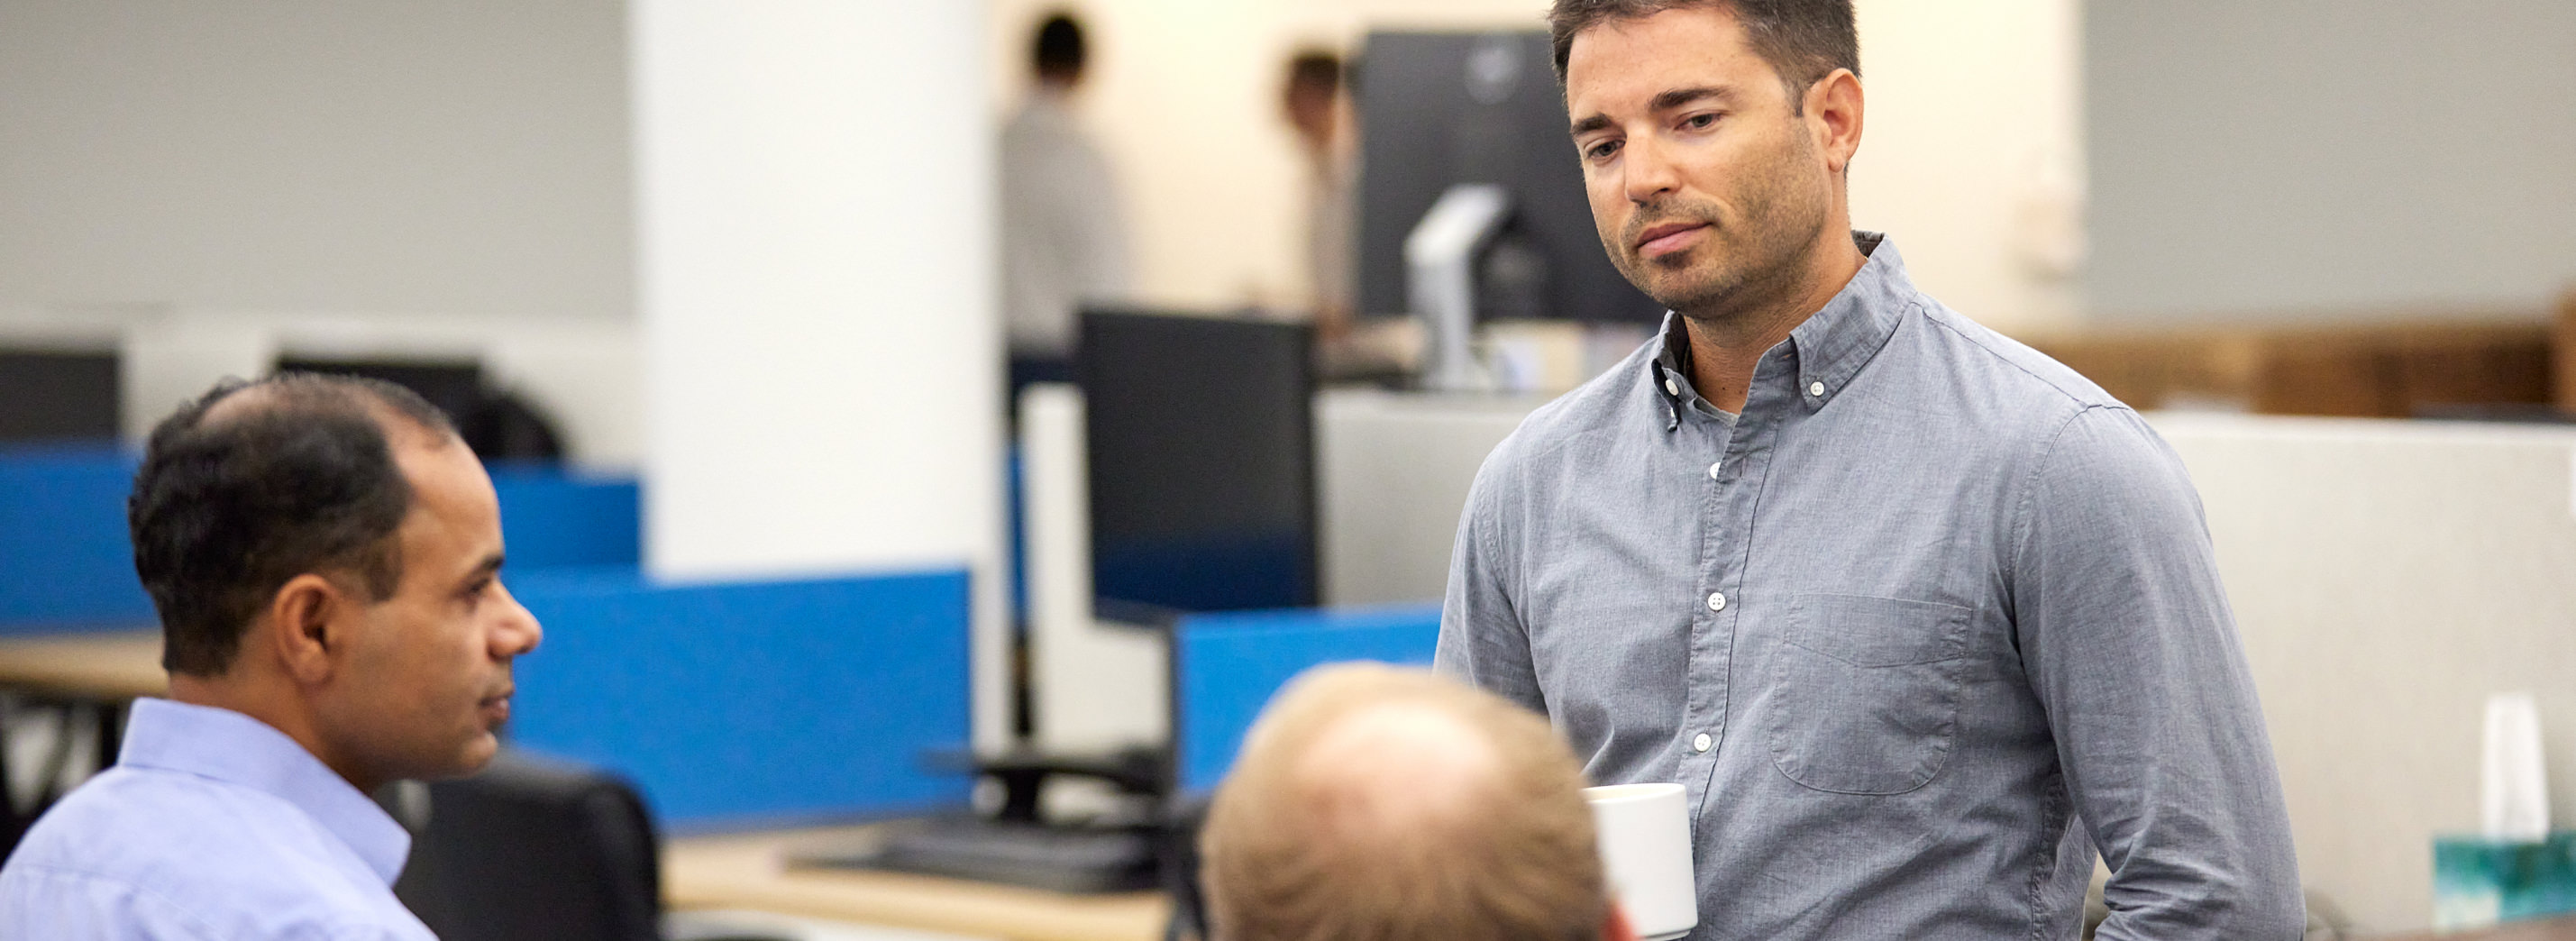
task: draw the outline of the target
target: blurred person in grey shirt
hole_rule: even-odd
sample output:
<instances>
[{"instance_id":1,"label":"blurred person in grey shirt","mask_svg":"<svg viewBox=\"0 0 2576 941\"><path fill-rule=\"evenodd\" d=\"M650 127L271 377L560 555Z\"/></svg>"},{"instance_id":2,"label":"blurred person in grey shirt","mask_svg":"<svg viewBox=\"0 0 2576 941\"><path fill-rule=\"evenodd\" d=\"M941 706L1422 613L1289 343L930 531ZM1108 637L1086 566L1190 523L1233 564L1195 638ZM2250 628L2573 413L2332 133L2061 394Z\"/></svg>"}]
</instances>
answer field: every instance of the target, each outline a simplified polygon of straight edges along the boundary
<instances>
[{"instance_id":1,"label":"blurred person in grey shirt","mask_svg":"<svg viewBox=\"0 0 2576 941\"><path fill-rule=\"evenodd\" d=\"M1345 65L1337 55L1320 49L1308 49L1290 58L1281 91L1282 114L1297 136L1307 179L1303 239L1318 338L1330 342L1349 332L1356 304L1356 192L1343 93Z\"/></svg>"},{"instance_id":2,"label":"blurred person in grey shirt","mask_svg":"<svg viewBox=\"0 0 2576 941\"><path fill-rule=\"evenodd\" d=\"M1845 175L1862 138L1863 104L1851 0L1558 0L1551 17L1573 137L1604 249L1633 283L1671 309L1658 336L1605 374L1529 417L1479 471L1456 543L1436 661L1440 669L1549 715L1600 784L1675 780L1691 800L1703 939L2074 939L2097 847L2110 872L2102 939L2296 939L2303 928L2297 869L2273 758L2193 487L2176 457L2134 412L2067 368L1952 311L1914 286L1893 239L1850 230Z\"/></svg>"},{"instance_id":3,"label":"blurred person in grey shirt","mask_svg":"<svg viewBox=\"0 0 2576 941\"><path fill-rule=\"evenodd\" d=\"M1089 48L1082 29L1071 16L1060 13L1045 18L1032 39L1031 59L1036 81L1021 109L1005 124L1000 143L1003 304L1015 388L1026 381L1071 381L1069 359L1077 342L1075 316L1084 303L1119 300L1128 293L1130 273L1126 230L1109 164L1081 128L1073 108L1073 93L1085 77Z\"/></svg>"}]
</instances>

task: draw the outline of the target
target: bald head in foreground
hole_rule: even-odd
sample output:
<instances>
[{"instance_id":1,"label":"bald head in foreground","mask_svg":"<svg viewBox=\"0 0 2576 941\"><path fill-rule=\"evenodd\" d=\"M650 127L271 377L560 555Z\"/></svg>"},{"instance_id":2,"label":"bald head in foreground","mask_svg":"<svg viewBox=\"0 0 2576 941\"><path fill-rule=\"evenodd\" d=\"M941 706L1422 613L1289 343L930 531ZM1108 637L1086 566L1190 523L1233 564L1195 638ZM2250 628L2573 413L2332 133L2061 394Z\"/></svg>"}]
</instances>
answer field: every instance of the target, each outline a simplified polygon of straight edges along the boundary
<instances>
[{"instance_id":1,"label":"bald head in foreground","mask_svg":"<svg viewBox=\"0 0 2576 941\"><path fill-rule=\"evenodd\" d=\"M1580 765L1543 718L1491 695L1420 671L1347 664L1310 671L1286 688L1255 725L1234 770L1216 793L1201 840L1212 937L1218 941L1570 941L1575 938L1632 941L1635 935L1608 896Z\"/></svg>"}]
</instances>

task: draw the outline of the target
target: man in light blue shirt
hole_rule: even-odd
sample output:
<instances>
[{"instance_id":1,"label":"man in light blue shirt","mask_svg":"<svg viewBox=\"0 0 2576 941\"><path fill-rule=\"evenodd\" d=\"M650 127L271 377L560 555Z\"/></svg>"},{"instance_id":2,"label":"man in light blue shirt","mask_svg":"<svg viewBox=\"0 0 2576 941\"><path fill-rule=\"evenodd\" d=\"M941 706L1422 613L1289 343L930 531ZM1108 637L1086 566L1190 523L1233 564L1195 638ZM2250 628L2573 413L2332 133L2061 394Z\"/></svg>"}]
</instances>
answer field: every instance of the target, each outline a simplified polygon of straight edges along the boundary
<instances>
[{"instance_id":1,"label":"man in light blue shirt","mask_svg":"<svg viewBox=\"0 0 2576 941\"><path fill-rule=\"evenodd\" d=\"M468 774L491 759L510 706L512 659L537 645L540 627L497 581L503 555L497 500L482 467L437 409L401 388L369 381L292 374L248 384L228 380L163 422L153 433L128 506L138 571L162 618L172 698L136 703L117 765L75 791L35 824L0 873L0 938L75 941L142 939L433 939L390 891L409 851L409 835L367 795L392 780Z\"/></svg>"}]
</instances>

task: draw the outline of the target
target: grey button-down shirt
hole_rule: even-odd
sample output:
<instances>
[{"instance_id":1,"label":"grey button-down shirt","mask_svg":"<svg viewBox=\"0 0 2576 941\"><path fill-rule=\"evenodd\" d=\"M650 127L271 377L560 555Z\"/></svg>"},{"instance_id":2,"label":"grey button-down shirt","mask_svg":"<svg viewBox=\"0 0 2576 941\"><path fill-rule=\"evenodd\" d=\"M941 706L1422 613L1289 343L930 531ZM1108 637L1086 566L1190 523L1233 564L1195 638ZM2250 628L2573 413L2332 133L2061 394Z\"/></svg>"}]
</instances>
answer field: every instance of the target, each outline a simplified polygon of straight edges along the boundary
<instances>
[{"instance_id":1,"label":"grey button-down shirt","mask_svg":"<svg viewBox=\"0 0 2576 941\"><path fill-rule=\"evenodd\" d=\"M1701 924L1693 939L2073 939L2097 844L2111 871L2102 939L2296 939L2304 917L2290 835L2264 725L2217 575L2196 494L2177 458L2135 413L2072 371L1951 311L1913 287L1892 243L1859 233L1867 265L1828 305L1760 359L1734 427L1696 400L1681 319L1605 375L1531 415L1481 468L1457 540L1436 658L1440 669L1547 713L1599 783L1680 781L1691 799Z\"/></svg>"}]
</instances>

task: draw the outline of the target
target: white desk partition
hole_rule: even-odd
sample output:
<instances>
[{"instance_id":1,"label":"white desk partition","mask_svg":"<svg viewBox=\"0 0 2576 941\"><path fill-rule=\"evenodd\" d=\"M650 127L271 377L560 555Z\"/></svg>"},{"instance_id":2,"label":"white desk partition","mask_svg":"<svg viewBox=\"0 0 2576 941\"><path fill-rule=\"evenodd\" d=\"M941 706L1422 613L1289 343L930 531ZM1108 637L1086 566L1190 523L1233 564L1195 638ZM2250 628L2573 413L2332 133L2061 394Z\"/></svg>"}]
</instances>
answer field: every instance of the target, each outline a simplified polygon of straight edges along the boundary
<instances>
[{"instance_id":1,"label":"white desk partition","mask_svg":"<svg viewBox=\"0 0 2576 941\"><path fill-rule=\"evenodd\" d=\"M2531 690L2541 703L2554 821L2576 824L2576 428L2159 413L2150 419L2185 461L2202 496L2221 569L2268 719L2307 883L2360 929L2419 930L2431 921L2431 840L2436 832L2471 832L2478 826L2480 734L2484 700L2495 691ZM1439 599L1459 514L1478 465L1538 401L1335 389L1318 397L1318 439L1325 599L1334 605Z\"/></svg>"},{"instance_id":2,"label":"white desk partition","mask_svg":"<svg viewBox=\"0 0 2576 941\"><path fill-rule=\"evenodd\" d=\"M2202 495L2217 555L2269 723L2306 882L2365 931L2419 930L2431 921L2431 837L2478 827L2481 726L2485 699L2493 691L2531 690L2541 704L2554 821L2576 822L2576 502L2571 480L2576 428L2171 414L2150 419L2181 455Z\"/></svg>"},{"instance_id":3,"label":"white desk partition","mask_svg":"<svg viewBox=\"0 0 2576 941\"><path fill-rule=\"evenodd\" d=\"M1319 393L1316 405L1317 467L1324 602L1335 605L1437 601L1444 593L1451 548L1469 488L1484 459L1545 398L1336 389Z\"/></svg>"},{"instance_id":4,"label":"white desk partition","mask_svg":"<svg viewBox=\"0 0 2576 941\"><path fill-rule=\"evenodd\" d=\"M1170 737L1166 643L1150 631L1102 624L1094 613L1084 400L1080 389L1066 384L1037 384L1023 391L1020 400L1032 708L1035 727L1032 743L1047 753L1090 754L1164 742Z\"/></svg>"}]
</instances>

